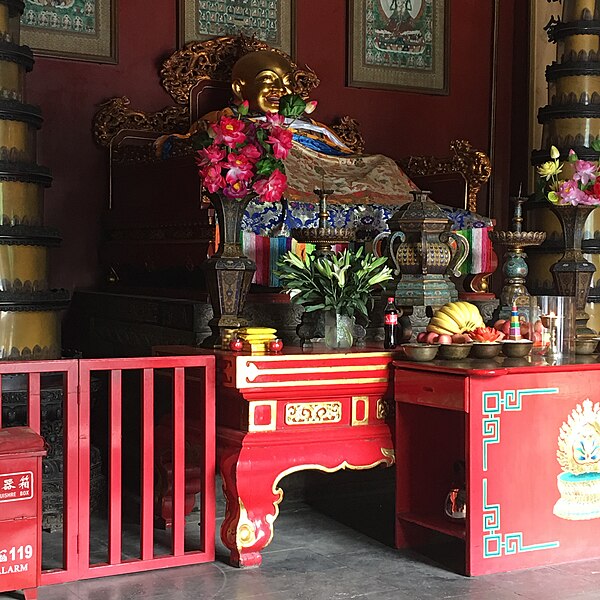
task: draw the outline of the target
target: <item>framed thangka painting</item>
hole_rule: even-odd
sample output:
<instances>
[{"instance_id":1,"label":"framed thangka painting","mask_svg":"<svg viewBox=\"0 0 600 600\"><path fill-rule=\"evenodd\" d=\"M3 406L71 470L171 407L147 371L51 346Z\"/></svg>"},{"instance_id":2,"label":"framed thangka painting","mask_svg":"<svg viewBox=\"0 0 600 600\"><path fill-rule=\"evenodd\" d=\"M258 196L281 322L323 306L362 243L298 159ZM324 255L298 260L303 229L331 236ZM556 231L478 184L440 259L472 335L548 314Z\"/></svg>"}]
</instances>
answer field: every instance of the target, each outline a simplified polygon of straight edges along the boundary
<instances>
[{"instance_id":1,"label":"framed thangka painting","mask_svg":"<svg viewBox=\"0 0 600 600\"><path fill-rule=\"evenodd\" d=\"M36 54L55 57L106 63L117 63L116 29L117 15L117 0L24 0L25 7L21 20L21 42L31 47Z\"/></svg>"},{"instance_id":2,"label":"framed thangka painting","mask_svg":"<svg viewBox=\"0 0 600 600\"><path fill-rule=\"evenodd\" d=\"M355 87L387 88L404 89L439 94L448 94L447 62L448 18L447 0L350 0L349 65L348 84Z\"/></svg>"},{"instance_id":3,"label":"framed thangka painting","mask_svg":"<svg viewBox=\"0 0 600 600\"><path fill-rule=\"evenodd\" d=\"M179 0L179 46L191 41L199 41L221 36L243 34L249 37L253 36L291 55L293 48L293 22L294 0Z\"/></svg>"}]
</instances>

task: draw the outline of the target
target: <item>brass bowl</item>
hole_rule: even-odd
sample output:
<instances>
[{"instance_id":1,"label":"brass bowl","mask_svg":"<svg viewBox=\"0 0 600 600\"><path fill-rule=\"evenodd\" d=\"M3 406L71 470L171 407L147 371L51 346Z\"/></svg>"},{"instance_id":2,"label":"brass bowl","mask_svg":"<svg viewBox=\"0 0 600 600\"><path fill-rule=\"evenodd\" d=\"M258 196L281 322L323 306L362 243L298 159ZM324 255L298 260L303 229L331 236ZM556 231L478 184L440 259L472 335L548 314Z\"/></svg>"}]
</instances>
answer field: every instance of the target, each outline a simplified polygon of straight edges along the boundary
<instances>
[{"instance_id":1,"label":"brass bowl","mask_svg":"<svg viewBox=\"0 0 600 600\"><path fill-rule=\"evenodd\" d=\"M473 342L471 345L471 350L470 354L471 358L484 359L488 359L496 357L501 352L502 344L498 342Z\"/></svg>"},{"instance_id":2,"label":"brass bowl","mask_svg":"<svg viewBox=\"0 0 600 600\"><path fill-rule=\"evenodd\" d=\"M599 338L595 337L587 338L589 337L583 337L581 338L576 338L575 343L575 353L581 355L587 355L595 353L597 346L598 346Z\"/></svg>"},{"instance_id":3,"label":"brass bowl","mask_svg":"<svg viewBox=\"0 0 600 600\"><path fill-rule=\"evenodd\" d=\"M411 343L401 345L407 358L410 360L421 362L432 361L436 356L440 346L437 344Z\"/></svg>"},{"instance_id":4,"label":"brass bowl","mask_svg":"<svg viewBox=\"0 0 600 600\"><path fill-rule=\"evenodd\" d=\"M526 356L530 353L533 346L532 340L504 340L502 343L502 350L503 354L507 357L514 358L522 358Z\"/></svg>"},{"instance_id":5,"label":"brass bowl","mask_svg":"<svg viewBox=\"0 0 600 600\"><path fill-rule=\"evenodd\" d=\"M471 348L472 343L457 343L455 344L441 344L439 348L437 357L446 360L462 360L468 358Z\"/></svg>"}]
</instances>

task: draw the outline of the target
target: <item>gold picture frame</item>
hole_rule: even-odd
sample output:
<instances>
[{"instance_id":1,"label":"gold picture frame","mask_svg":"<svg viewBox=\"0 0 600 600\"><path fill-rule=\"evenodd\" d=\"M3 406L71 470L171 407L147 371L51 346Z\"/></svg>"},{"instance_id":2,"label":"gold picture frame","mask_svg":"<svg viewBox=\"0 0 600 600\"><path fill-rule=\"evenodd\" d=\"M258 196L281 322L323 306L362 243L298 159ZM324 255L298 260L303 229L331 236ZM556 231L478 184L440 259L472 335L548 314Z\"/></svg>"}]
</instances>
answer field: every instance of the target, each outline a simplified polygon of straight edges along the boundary
<instances>
[{"instance_id":1,"label":"gold picture frame","mask_svg":"<svg viewBox=\"0 0 600 600\"><path fill-rule=\"evenodd\" d=\"M348 85L352 87L395 89L442 95L448 94L448 54L449 0L349 0L349 14Z\"/></svg>"},{"instance_id":2,"label":"gold picture frame","mask_svg":"<svg viewBox=\"0 0 600 600\"><path fill-rule=\"evenodd\" d=\"M254 0L249 7L239 6L239 1L233 0L178 0L178 41L180 47L191 41L200 41L222 36L236 35L240 33L249 36L253 36L293 56L294 49L294 20L295 4L294 0Z\"/></svg>"},{"instance_id":3,"label":"gold picture frame","mask_svg":"<svg viewBox=\"0 0 600 600\"><path fill-rule=\"evenodd\" d=\"M118 60L117 39L117 0L66 0L60 3L53 3L46 0L25 0L25 7L21 20L21 42L31 47L35 55L91 62L116 64Z\"/></svg>"}]
</instances>

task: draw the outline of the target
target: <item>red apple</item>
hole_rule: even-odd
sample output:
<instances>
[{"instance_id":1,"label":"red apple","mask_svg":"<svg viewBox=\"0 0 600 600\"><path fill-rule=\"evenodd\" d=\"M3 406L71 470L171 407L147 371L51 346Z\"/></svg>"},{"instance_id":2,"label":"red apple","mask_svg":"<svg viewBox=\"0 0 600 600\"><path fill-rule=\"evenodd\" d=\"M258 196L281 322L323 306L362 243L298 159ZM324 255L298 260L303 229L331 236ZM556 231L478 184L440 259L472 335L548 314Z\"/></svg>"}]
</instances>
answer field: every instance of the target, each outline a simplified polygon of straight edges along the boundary
<instances>
[{"instance_id":1,"label":"red apple","mask_svg":"<svg viewBox=\"0 0 600 600\"><path fill-rule=\"evenodd\" d=\"M502 330L502 326L506 323L506 320L504 319L500 319L496 321L493 326L494 328L500 331Z\"/></svg>"},{"instance_id":2,"label":"red apple","mask_svg":"<svg viewBox=\"0 0 600 600\"><path fill-rule=\"evenodd\" d=\"M438 334L434 332L428 332L425 337L424 339L425 343L432 344L436 343L438 342L439 334Z\"/></svg>"},{"instance_id":3,"label":"red apple","mask_svg":"<svg viewBox=\"0 0 600 600\"><path fill-rule=\"evenodd\" d=\"M420 332L417 336L417 342L422 343L424 343L427 335L427 332Z\"/></svg>"},{"instance_id":4,"label":"red apple","mask_svg":"<svg viewBox=\"0 0 600 600\"><path fill-rule=\"evenodd\" d=\"M230 350L237 352L241 351L243 348L243 340L240 338L234 338L229 342L229 346Z\"/></svg>"},{"instance_id":5,"label":"red apple","mask_svg":"<svg viewBox=\"0 0 600 600\"><path fill-rule=\"evenodd\" d=\"M452 341L452 336L448 334L440 334L437 340L437 343L442 344L452 344L453 340Z\"/></svg>"},{"instance_id":6,"label":"red apple","mask_svg":"<svg viewBox=\"0 0 600 600\"><path fill-rule=\"evenodd\" d=\"M278 338L273 340L269 341L268 346L268 350L275 353L280 352L283 348L283 341Z\"/></svg>"},{"instance_id":7,"label":"red apple","mask_svg":"<svg viewBox=\"0 0 600 600\"><path fill-rule=\"evenodd\" d=\"M471 341L469 337L463 334L458 334L458 333L452 335L452 342L458 344L468 343Z\"/></svg>"},{"instance_id":8,"label":"red apple","mask_svg":"<svg viewBox=\"0 0 600 600\"><path fill-rule=\"evenodd\" d=\"M499 330L500 331L506 336L508 336L510 332L510 321L505 321L504 323Z\"/></svg>"}]
</instances>

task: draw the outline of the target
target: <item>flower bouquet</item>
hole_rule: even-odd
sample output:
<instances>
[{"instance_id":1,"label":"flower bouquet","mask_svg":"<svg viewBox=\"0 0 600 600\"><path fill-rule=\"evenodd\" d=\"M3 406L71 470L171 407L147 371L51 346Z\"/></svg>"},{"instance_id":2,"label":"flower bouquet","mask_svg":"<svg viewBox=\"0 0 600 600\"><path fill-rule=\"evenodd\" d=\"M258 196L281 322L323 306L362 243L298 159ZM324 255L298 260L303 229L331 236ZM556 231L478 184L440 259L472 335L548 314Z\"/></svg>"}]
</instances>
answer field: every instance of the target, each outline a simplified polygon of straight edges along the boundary
<instances>
[{"instance_id":1,"label":"flower bouquet","mask_svg":"<svg viewBox=\"0 0 600 600\"><path fill-rule=\"evenodd\" d=\"M556 146L551 146L550 156L552 160L546 162L539 166L540 184L538 190L551 203L550 208L557 217L562 228L564 244L564 252L560 259L550 267L556 289L561 296L572 296L576 298L577 319L583 321L588 320L584 310L595 266L584 257L582 250L582 244L584 233L584 226L590 214L600 203L600 182L598 165L593 162L581 160L572 149L568 154L568 165L559 161L560 153ZM559 175L563 174L568 170L573 174L568 178L560 179ZM594 142L593 149L599 150Z\"/></svg>"},{"instance_id":2,"label":"flower bouquet","mask_svg":"<svg viewBox=\"0 0 600 600\"><path fill-rule=\"evenodd\" d=\"M224 110L217 121L208 125L193 137L194 146L198 149L196 160L203 186L210 194L218 194L230 199L243 200L257 196L260 200L271 202L279 201L288 184L283 161L287 156L292 146L292 133L286 126L286 118L296 118L306 111L308 104L297 95L286 95L279 100L279 113L267 113L262 117L249 117L247 100L235 108Z\"/></svg>"},{"instance_id":3,"label":"flower bouquet","mask_svg":"<svg viewBox=\"0 0 600 600\"><path fill-rule=\"evenodd\" d=\"M541 183L540 190L547 200L556 205L595 205L600 204L600 188L599 169L598 165L590 161L580 160L574 150L569 150L568 161L574 168L574 173L570 179L558 179L566 164L559 162L560 152L555 146L551 146L550 156L552 160L545 162L537 168Z\"/></svg>"}]
</instances>

